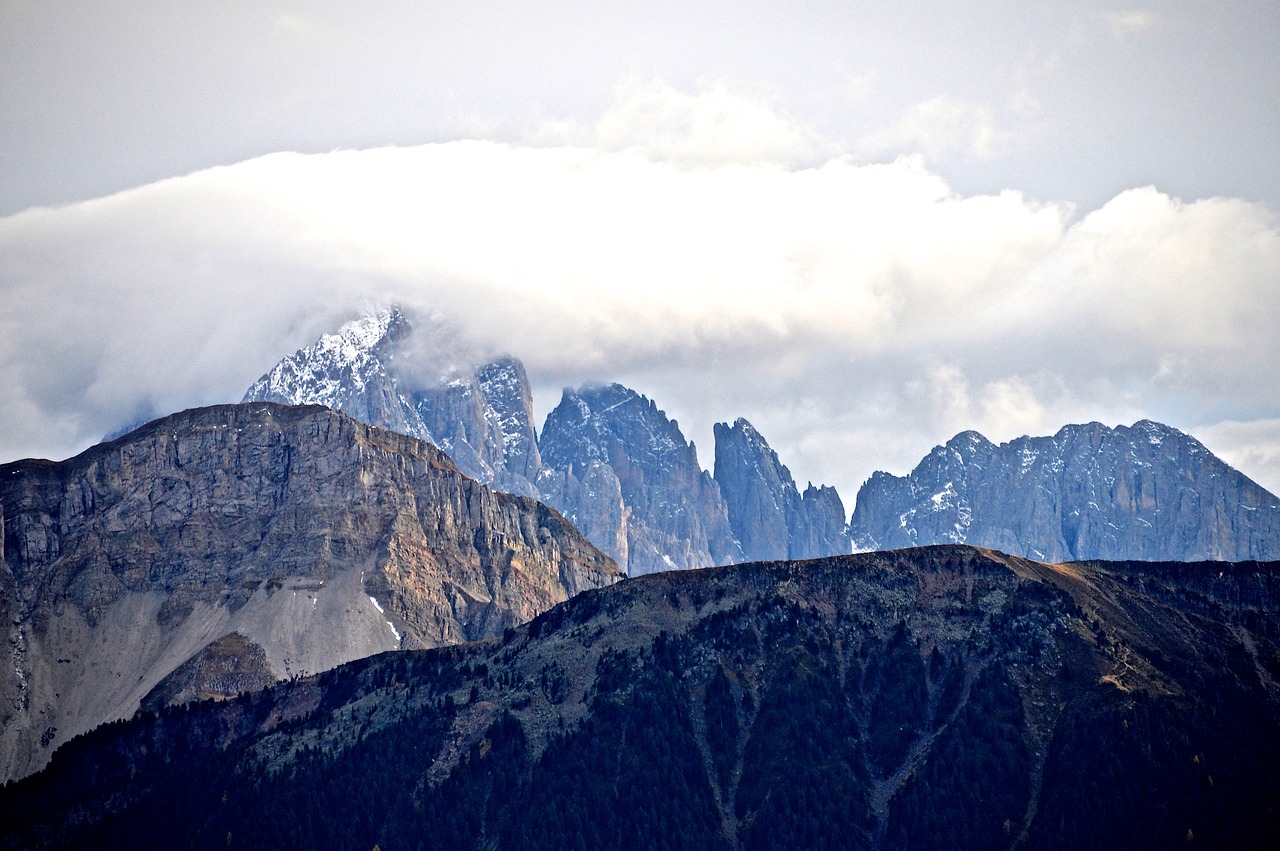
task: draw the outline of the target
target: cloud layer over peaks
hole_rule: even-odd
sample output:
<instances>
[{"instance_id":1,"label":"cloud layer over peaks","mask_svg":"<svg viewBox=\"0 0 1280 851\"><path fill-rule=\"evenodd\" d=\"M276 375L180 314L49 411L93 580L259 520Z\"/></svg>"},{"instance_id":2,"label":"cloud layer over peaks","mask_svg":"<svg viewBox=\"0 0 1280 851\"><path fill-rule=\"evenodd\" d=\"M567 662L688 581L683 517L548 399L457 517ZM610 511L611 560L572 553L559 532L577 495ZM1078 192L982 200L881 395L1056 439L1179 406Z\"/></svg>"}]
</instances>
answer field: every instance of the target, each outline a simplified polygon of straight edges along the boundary
<instances>
[{"instance_id":1,"label":"cloud layer over peaks","mask_svg":"<svg viewBox=\"0 0 1280 851\"><path fill-rule=\"evenodd\" d=\"M748 96L715 86L690 95L636 83L596 128L550 127L536 145L474 141L305 155L278 153L58 209L34 209L0 221L0 457L64 456L138 416L234 399L275 361L370 304L396 302L444 315L472 345L519 355L535 381L540 416L556 403L559 387L592 379L627 381L677 417L709 460L711 422L745 415L768 437L799 478L838 484L850 508L857 485L874 468L904 469L936 443L968 427L1000 440L1094 418L1113 424L1148 416L1185 428L1279 417L1280 223L1268 207L1222 197L1186 203L1150 187L1130 189L1078 220L1069 205L1036 203L1016 192L963 197L916 157L869 164L831 153L792 122ZM1244 469L1274 490L1280 485L1280 468ZM1251 459L1276 458L1253 446Z\"/></svg>"}]
</instances>

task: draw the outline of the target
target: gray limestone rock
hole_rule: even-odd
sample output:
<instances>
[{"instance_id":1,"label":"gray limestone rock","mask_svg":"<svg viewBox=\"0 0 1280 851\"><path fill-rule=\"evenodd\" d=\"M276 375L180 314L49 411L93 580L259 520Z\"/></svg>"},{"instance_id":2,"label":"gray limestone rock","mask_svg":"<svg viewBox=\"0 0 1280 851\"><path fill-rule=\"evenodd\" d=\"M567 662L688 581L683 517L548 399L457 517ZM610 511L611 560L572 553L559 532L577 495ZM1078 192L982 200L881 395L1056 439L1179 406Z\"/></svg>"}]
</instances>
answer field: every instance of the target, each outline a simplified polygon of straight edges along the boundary
<instances>
[{"instance_id":1,"label":"gray limestone rock","mask_svg":"<svg viewBox=\"0 0 1280 851\"><path fill-rule=\"evenodd\" d=\"M481 365L460 370L460 375L443 384L413 391L410 396L415 411L436 439L437 445L447 453L465 474L501 490L528 496L539 496L535 481L542 464L533 427L532 395L523 365L514 358L504 357Z\"/></svg>"},{"instance_id":2,"label":"gray limestone rock","mask_svg":"<svg viewBox=\"0 0 1280 851\"><path fill-rule=\"evenodd\" d=\"M699 467L695 447L685 439L678 426L650 400L620 384L566 390L560 404L547 418L540 441L543 463L554 474L544 476L544 497L582 528L600 530L590 536L608 552L611 543L626 540L625 565L630 575L742 561L742 552L730 528L724 502L713 478ZM623 510L619 512L612 481L616 479Z\"/></svg>"},{"instance_id":3,"label":"gray limestone rock","mask_svg":"<svg viewBox=\"0 0 1280 851\"><path fill-rule=\"evenodd\" d=\"M777 560L813 558L846 553L852 548L845 526L843 505L834 488L808 485L803 495L798 490L790 472L764 438L747 420L740 418L731 426L721 423L714 425L715 447L715 480L725 500L729 522L747 560Z\"/></svg>"},{"instance_id":4,"label":"gray limestone rock","mask_svg":"<svg viewBox=\"0 0 1280 851\"><path fill-rule=\"evenodd\" d=\"M964 432L933 451L905 478L877 472L861 488L850 526L859 549L884 549L936 543L968 543L1047 561L1090 559L1193 560L1263 560L1280 558L1280 500L1213 455L1198 440L1170 427L1144 419L1131 427L1109 428L1098 423L1066 426L1052 437L1023 437L997 446L974 432Z\"/></svg>"},{"instance_id":5,"label":"gray limestone rock","mask_svg":"<svg viewBox=\"0 0 1280 851\"><path fill-rule=\"evenodd\" d=\"M450 350L448 342L421 337L443 336L429 319L418 328L398 307L368 313L282 360L248 390L242 401L271 401L286 404L320 404L348 414L361 422L427 440L445 451L464 474L498 489L527 496L538 496L535 483L540 465L533 425L532 395L523 366L515 358L503 357L477 365L458 361L458 353Z\"/></svg>"},{"instance_id":6,"label":"gray limestone rock","mask_svg":"<svg viewBox=\"0 0 1280 851\"><path fill-rule=\"evenodd\" d=\"M241 402L265 401L291 405L317 404L341 411L364 423L434 442L432 434L410 402L401 393L397 381L389 368L390 359L397 346L413 332L409 321L397 308L367 314L342 326L337 333L323 335L318 341L284 358L247 390Z\"/></svg>"}]
</instances>

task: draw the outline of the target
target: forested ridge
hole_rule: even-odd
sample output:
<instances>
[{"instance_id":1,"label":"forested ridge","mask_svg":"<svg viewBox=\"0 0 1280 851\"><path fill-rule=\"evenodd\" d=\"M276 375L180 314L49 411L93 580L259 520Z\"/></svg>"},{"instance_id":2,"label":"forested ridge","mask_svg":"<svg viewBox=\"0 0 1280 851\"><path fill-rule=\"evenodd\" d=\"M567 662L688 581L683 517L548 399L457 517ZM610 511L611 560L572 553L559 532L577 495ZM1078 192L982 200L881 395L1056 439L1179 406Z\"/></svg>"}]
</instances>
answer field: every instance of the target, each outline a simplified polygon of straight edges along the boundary
<instances>
[{"instance_id":1,"label":"forested ridge","mask_svg":"<svg viewBox=\"0 0 1280 851\"><path fill-rule=\"evenodd\" d=\"M1050 567L968 547L938 547L804 562L765 563L646 577L584 594L493 641L429 651L386 654L233 700L174 709L101 728L58 752L49 770L0 793L8 847L347 848L1063 848L1257 847L1278 830L1279 664L1270 564L1170 566L1180 584L1161 582L1159 565L1100 564Z\"/></svg>"}]
</instances>

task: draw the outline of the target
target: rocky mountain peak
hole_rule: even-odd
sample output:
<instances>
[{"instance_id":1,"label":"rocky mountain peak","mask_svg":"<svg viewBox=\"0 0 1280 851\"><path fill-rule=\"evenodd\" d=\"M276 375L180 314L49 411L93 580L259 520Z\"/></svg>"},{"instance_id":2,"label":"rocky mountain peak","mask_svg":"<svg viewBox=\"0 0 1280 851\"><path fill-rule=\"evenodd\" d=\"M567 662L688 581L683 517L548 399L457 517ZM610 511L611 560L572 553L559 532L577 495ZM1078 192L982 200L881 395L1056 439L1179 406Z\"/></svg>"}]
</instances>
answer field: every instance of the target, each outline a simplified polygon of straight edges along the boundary
<instances>
[{"instance_id":1,"label":"rocky mountain peak","mask_svg":"<svg viewBox=\"0 0 1280 851\"><path fill-rule=\"evenodd\" d=\"M1173 428L1149 419L1144 419L1134 423L1133 430L1146 434L1151 442L1158 443L1166 436L1183 436L1189 439L1194 440L1190 435L1186 435Z\"/></svg>"},{"instance_id":2,"label":"rocky mountain peak","mask_svg":"<svg viewBox=\"0 0 1280 851\"><path fill-rule=\"evenodd\" d=\"M560 405L550 413L543 429L542 451L545 462L556 469L568 469L571 465L595 462L608 463L621 451L631 462L641 464L650 471L697 467L696 449L684 437L675 421L668 418L654 401L620 384L613 383L602 385L585 385L575 390L566 388Z\"/></svg>"},{"instance_id":3,"label":"rocky mountain peak","mask_svg":"<svg viewBox=\"0 0 1280 851\"><path fill-rule=\"evenodd\" d=\"M956 435L945 444L945 449L958 455L965 460L975 457L983 457L996 447L982 434L973 430L967 430Z\"/></svg>"},{"instance_id":4,"label":"rocky mountain peak","mask_svg":"<svg viewBox=\"0 0 1280 851\"><path fill-rule=\"evenodd\" d=\"M876 473L860 489L851 527L857 547L873 549L946 542L966 542L1051 561L1094 558L1171 560L1276 558L1280 553L1280 500L1214 456L1198 441L1177 429L1145 419L1129 427L1110 428L1098 422L1065 426L1051 437L1021 437L996 447L974 433L961 434L934 450L906 477Z\"/></svg>"},{"instance_id":5,"label":"rocky mountain peak","mask_svg":"<svg viewBox=\"0 0 1280 851\"><path fill-rule=\"evenodd\" d=\"M752 446L768 448L768 443L754 426L746 419L742 417L737 417L730 428L731 431L740 435L740 439ZM724 423L717 423L716 427L724 427Z\"/></svg>"},{"instance_id":6,"label":"rocky mountain peak","mask_svg":"<svg viewBox=\"0 0 1280 851\"><path fill-rule=\"evenodd\" d=\"M373 311L346 323L336 333L323 335L319 340L285 357L247 390L241 402L262 401L293 405L316 404L344 412L365 423L429 441L434 437L400 390L388 364L391 354L412 332L412 325L397 307Z\"/></svg>"},{"instance_id":7,"label":"rocky mountain peak","mask_svg":"<svg viewBox=\"0 0 1280 851\"><path fill-rule=\"evenodd\" d=\"M282 360L248 390L243 401L272 401L287 404L319 404L348 414L362 422L429 441L442 448L465 474L499 489L535 497L535 482L541 464L533 428L532 394L523 366L515 358L503 357L477 364L458 361L461 355L450 347L454 341L437 317L427 317L420 336L405 312L396 306L372 311Z\"/></svg>"},{"instance_id":8,"label":"rocky mountain peak","mask_svg":"<svg viewBox=\"0 0 1280 851\"><path fill-rule=\"evenodd\" d=\"M791 473L765 439L745 418L738 418L731 427L721 422L714 425L715 449L714 478L724 498L730 524L747 560L771 560L811 558L848 552L851 546L845 528L843 504L832 487L815 488L810 482L803 496L798 490Z\"/></svg>"},{"instance_id":9,"label":"rocky mountain peak","mask_svg":"<svg viewBox=\"0 0 1280 851\"><path fill-rule=\"evenodd\" d=\"M481 393L487 402L485 414L486 420L499 441L506 471L530 482L535 481L542 464L533 423L533 399L529 381L523 365L518 359L508 356L483 364L475 370Z\"/></svg>"},{"instance_id":10,"label":"rocky mountain peak","mask_svg":"<svg viewBox=\"0 0 1280 851\"><path fill-rule=\"evenodd\" d=\"M695 447L683 437L678 425L646 397L617 383L566 389L559 405L546 417L539 446L546 469L539 483L543 496L576 523L607 552L619 556L632 575L661 569L698 567L740 561L741 552L729 526L723 500L713 478L699 467Z\"/></svg>"},{"instance_id":11,"label":"rocky mountain peak","mask_svg":"<svg viewBox=\"0 0 1280 851\"><path fill-rule=\"evenodd\" d=\"M362 389L371 382L384 378L386 371L383 357L387 351L411 332L410 324L397 307L371 312L346 323L335 333L322 335L318 341L286 357L253 385L242 401L278 401L285 404L320 404L337 409L340 401L354 390ZM278 399L257 398L265 395L275 395Z\"/></svg>"}]
</instances>

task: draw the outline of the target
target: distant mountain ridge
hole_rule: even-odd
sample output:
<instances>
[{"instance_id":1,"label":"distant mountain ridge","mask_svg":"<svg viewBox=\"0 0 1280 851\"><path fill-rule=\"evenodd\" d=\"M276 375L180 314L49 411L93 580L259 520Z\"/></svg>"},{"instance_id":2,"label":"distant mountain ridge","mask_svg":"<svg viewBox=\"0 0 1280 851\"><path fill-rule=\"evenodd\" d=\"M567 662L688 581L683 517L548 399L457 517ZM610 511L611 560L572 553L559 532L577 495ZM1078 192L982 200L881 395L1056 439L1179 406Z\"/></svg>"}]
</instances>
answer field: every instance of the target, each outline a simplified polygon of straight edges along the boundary
<instances>
[{"instance_id":1,"label":"distant mountain ridge","mask_svg":"<svg viewBox=\"0 0 1280 851\"><path fill-rule=\"evenodd\" d=\"M582 527L595 528L612 521L620 497L625 560L632 576L664 569L681 569L740 562L744 555L730 528L726 507L715 480L699 467L695 447L651 400L619 384L565 390L561 403L548 416L541 435L542 454L548 470L539 481L544 497Z\"/></svg>"},{"instance_id":2,"label":"distant mountain ridge","mask_svg":"<svg viewBox=\"0 0 1280 851\"><path fill-rule=\"evenodd\" d=\"M809 486L800 494L789 470L759 432L746 419L738 418L731 427L721 423L714 425L715 447L715 478L727 503L730 523L744 550L761 560L805 559L849 552L851 548L843 504L834 488Z\"/></svg>"},{"instance_id":3,"label":"distant mountain ridge","mask_svg":"<svg viewBox=\"0 0 1280 851\"><path fill-rule=\"evenodd\" d=\"M1129 427L1109 428L1099 423L1066 426L1051 437L1022 437L997 446L976 432L964 432L930 452L907 477L875 472L860 489L850 526L855 546L861 549L883 549L939 543L971 543L1046 561L1098 559L1199 560L1272 560L1280 558L1280 499L1217 458L1196 439L1176 429L1144 419Z\"/></svg>"},{"instance_id":4,"label":"distant mountain ridge","mask_svg":"<svg viewBox=\"0 0 1280 851\"><path fill-rule=\"evenodd\" d=\"M831 487L808 485L802 493L764 437L744 419L715 425L714 474L701 470L693 444L652 400L617 383L569 388L536 434L528 379L519 360L507 356L474 367L454 364L450 379L402 381L401 372L414 372L413 330L402 312L392 309L355 322L337 335L348 342L321 342L285 359L250 391L250 397L271 386L281 399L335 403L359 419L416 429L447 452L463 472L496 487L535 496L563 513L630 574L757 560L813 558L848 552L941 543L971 543L1044 560L1148 558L1164 560L1280 558L1280 501L1176 429L1146 420L1113 430L1097 423L1067 426L1051 437L1022 437L998 447L976 432L963 432L932 451L907 477L876 472L861 487L847 523L839 494Z\"/></svg>"}]
</instances>

